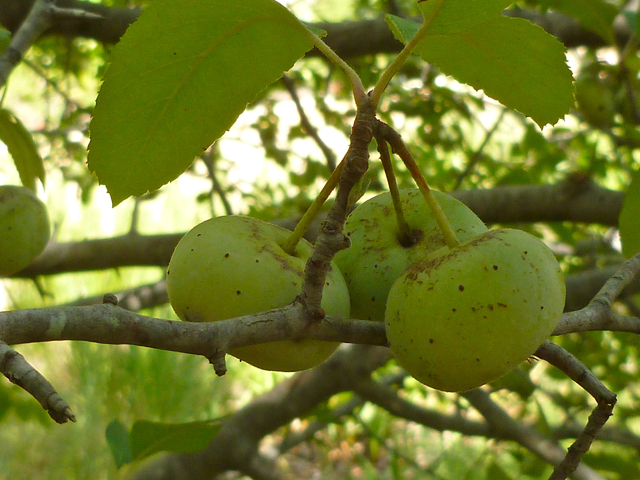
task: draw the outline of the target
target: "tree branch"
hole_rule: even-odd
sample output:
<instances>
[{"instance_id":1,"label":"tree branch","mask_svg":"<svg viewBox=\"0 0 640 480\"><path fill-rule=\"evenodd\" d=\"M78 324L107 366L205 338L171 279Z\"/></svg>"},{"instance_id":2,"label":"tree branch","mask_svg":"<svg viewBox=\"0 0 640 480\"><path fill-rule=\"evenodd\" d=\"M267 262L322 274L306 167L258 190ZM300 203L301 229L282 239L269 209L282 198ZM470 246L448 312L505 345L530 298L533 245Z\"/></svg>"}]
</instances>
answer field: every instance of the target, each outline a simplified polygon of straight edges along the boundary
<instances>
[{"instance_id":1,"label":"tree branch","mask_svg":"<svg viewBox=\"0 0 640 480\"><path fill-rule=\"evenodd\" d=\"M129 480L209 480L217 474L230 470L242 470L244 465L254 456L261 440L268 434L298 418L305 418L319 405L338 393L350 390L356 378L369 375L374 370L385 364L389 357L388 349L367 347L356 345L340 349L328 360L314 369L301 372L278 384L270 391L253 399L249 404L226 419L219 433L203 451L191 454L171 454L163 457L143 471L138 472ZM182 473L178 478L171 473L178 471Z\"/></svg>"},{"instance_id":2,"label":"tree branch","mask_svg":"<svg viewBox=\"0 0 640 480\"><path fill-rule=\"evenodd\" d=\"M579 435L569 449L564 459L555 468L550 480L564 480L579 468L582 456L588 451L592 443L611 415L617 400L615 394L609 390L597 379L593 373L576 358L561 347L547 340L534 354L557 367L589 393L596 400L597 404L585 428Z\"/></svg>"},{"instance_id":3,"label":"tree branch","mask_svg":"<svg viewBox=\"0 0 640 480\"><path fill-rule=\"evenodd\" d=\"M0 340L13 345L27 343L68 340L83 341L106 344L126 344L211 357L217 349L233 348L294 338L310 338L327 341L379 345L387 345L382 322L347 319L329 316L310 327L302 319L300 306L290 305L269 311L221 321L200 323L164 320L135 313L107 303L102 305L57 307L0 312Z\"/></svg>"},{"instance_id":4,"label":"tree branch","mask_svg":"<svg viewBox=\"0 0 640 480\"><path fill-rule=\"evenodd\" d=\"M55 7L54 0L37 0L17 31L13 35L9 45L0 56L0 88L5 85L10 74L13 69L20 61L28 50L42 35L50 26L53 22L53 10Z\"/></svg>"},{"instance_id":5,"label":"tree branch","mask_svg":"<svg viewBox=\"0 0 640 480\"><path fill-rule=\"evenodd\" d=\"M596 330L624 331L634 333L640 333L640 319L633 317L628 317L615 313L612 308L613 302L626 292L629 286L638 279L640 271L640 254L637 254L622 265L606 282L597 294L592 299L587 306L578 311L565 314L552 334L559 335L574 332Z\"/></svg>"},{"instance_id":6,"label":"tree branch","mask_svg":"<svg viewBox=\"0 0 640 480\"><path fill-rule=\"evenodd\" d=\"M625 193L602 188L589 181L581 182L569 179L556 185L528 185L495 187L491 189L479 189L449 192L453 196L467 205L486 223L499 223L568 221L616 226ZM13 277L31 278L35 276L71 272L97 270L128 266L166 266L178 242L184 233L159 235L126 235L104 239L87 240L80 242L61 243L51 242L37 260ZM273 222L289 228L296 223L286 219Z\"/></svg>"},{"instance_id":7,"label":"tree branch","mask_svg":"<svg viewBox=\"0 0 640 480\"><path fill-rule=\"evenodd\" d=\"M592 396L598 404L609 405L612 409L616 402L616 395L605 387L598 378L581 362L559 345L547 340L535 353L534 355L557 367Z\"/></svg>"},{"instance_id":8,"label":"tree branch","mask_svg":"<svg viewBox=\"0 0 640 480\"><path fill-rule=\"evenodd\" d=\"M565 456L563 449L531 428L520 424L494 402L490 398L489 393L479 388L461 394L485 418L497 435L511 438L552 465L559 465ZM584 464L580 464L573 473L573 479L578 480L604 480L604 478Z\"/></svg>"},{"instance_id":9,"label":"tree branch","mask_svg":"<svg viewBox=\"0 0 640 480\"><path fill-rule=\"evenodd\" d=\"M332 149L328 147L319 135L317 129L313 126L305 112L300 101L294 81L286 75L282 76L281 81L289 93L297 109L302 129L311 137L322 152L325 157L326 162L329 169L331 171L335 170L337 164L336 160L336 156Z\"/></svg>"},{"instance_id":10,"label":"tree branch","mask_svg":"<svg viewBox=\"0 0 640 480\"><path fill-rule=\"evenodd\" d=\"M59 423L65 423L70 420L73 422L77 421L70 407L60 396L49 382L25 360L23 356L11 348L5 343L0 340L0 370L9 381L21 387L35 398L49 414L53 420Z\"/></svg>"},{"instance_id":11,"label":"tree branch","mask_svg":"<svg viewBox=\"0 0 640 480\"><path fill-rule=\"evenodd\" d=\"M400 51L404 45L395 39L383 16L378 18L354 21L313 23L308 25L327 31L327 36L323 39L342 59L347 59L383 53L395 53ZM70 19L58 19L45 33L49 35L59 35L73 38L79 36L91 38L107 44L115 44L126 30L138 17L140 10L106 6L79 0L56 0L60 8L79 9L95 15ZM583 28L574 18L553 12L541 13L537 11L515 8L504 12L508 16L524 18L539 25L549 33L557 37L568 49L583 46L598 48L606 46L606 42L595 34ZM13 33L15 33L33 5L34 0L0 0L0 23ZM616 23L614 27L618 44L625 45L631 33L626 25ZM320 55L314 49L309 55Z\"/></svg>"}]
</instances>

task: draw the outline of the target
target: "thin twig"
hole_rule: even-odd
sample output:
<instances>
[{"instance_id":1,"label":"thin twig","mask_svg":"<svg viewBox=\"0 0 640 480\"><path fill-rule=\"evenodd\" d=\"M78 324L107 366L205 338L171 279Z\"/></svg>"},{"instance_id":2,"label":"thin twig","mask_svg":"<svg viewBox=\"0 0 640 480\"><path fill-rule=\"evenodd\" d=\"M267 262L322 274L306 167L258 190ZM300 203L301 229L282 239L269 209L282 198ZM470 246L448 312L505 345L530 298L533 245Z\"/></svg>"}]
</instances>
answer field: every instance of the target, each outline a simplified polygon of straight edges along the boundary
<instances>
[{"instance_id":1,"label":"thin twig","mask_svg":"<svg viewBox=\"0 0 640 480\"><path fill-rule=\"evenodd\" d=\"M461 394L488 422L496 434L512 439L539 456L552 465L559 465L566 457L561 446L543 436L533 428L520 424L490 398L489 392L479 388ZM574 480L605 480L599 474L589 467L583 464L578 464L573 474Z\"/></svg>"},{"instance_id":2,"label":"thin twig","mask_svg":"<svg viewBox=\"0 0 640 480\"><path fill-rule=\"evenodd\" d=\"M329 170L332 171L336 168L337 163L336 156L332 149L328 147L319 135L317 130L311 123L302 106L293 80L284 74L281 81L289 93L295 105L299 115L302 128L315 142L321 150L326 160Z\"/></svg>"},{"instance_id":3,"label":"thin twig","mask_svg":"<svg viewBox=\"0 0 640 480\"><path fill-rule=\"evenodd\" d=\"M603 330L622 331L640 333L640 319L633 317L626 317L615 313L612 308L613 303L623 294L625 288L633 282L640 273L640 253L628 260L609 278L587 306L578 311L565 314L552 334L559 335L574 332L596 330Z\"/></svg>"},{"instance_id":4,"label":"thin twig","mask_svg":"<svg viewBox=\"0 0 640 480\"><path fill-rule=\"evenodd\" d=\"M616 395L605 387L589 369L576 358L560 346L547 340L534 354L557 367L589 393L596 400L597 404L585 428L578 436L571 446L562 462L558 464L549 480L564 480L576 470L580 464L582 456L586 453L611 414L616 402Z\"/></svg>"},{"instance_id":5,"label":"thin twig","mask_svg":"<svg viewBox=\"0 0 640 480\"><path fill-rule=\"evenodd\" d=\"M223 205L226 215L233 215L233 209L226 195L226 193L220 184L217 178L215 165L216 166L214 155L214 151L215 145L202 153L201 158L207 170L212 183L212 188L211 192L217 194ZM213 204L211 204L212 211L213 213Z\"/></svg>"},{"instance_id":6,"label":"thin twig","mask_svg":"<svg viewBox=\"0 0 640 480\"><path fill-rule=\"evenodd\" d=\"M471 172L482 156L486 147L506 115L507 109L503 109L492 127L488 130L482 143L469 159L469 161L464 171L459 175L453 188L453 190L459 189L463 181Z\"/></svg>"},{"instance_id":7,"label":"thin twig","mask_svg":"<svg viewBox=\"0 0 640 480\"><path fill-rule=\"evenodd\" d=\"M587 424L584 429L578 436L575 442L569 448L564 460L555 468L549 480L563 480L569 477L576 469L580 463L582 456L589 450L591 445L612 413L613 405L602 405L598 404L595 408L590 416Z\"/></svg>"},{"instance_id":8,"label":"thin twig","mask_svg":"<svg viewBox=\"0 0 640 480\"><path fill-rule=\"evenodd\" d=\"M609 405L613 406L616 402L616 395L607 388L586 366L570 353L560 346L548 340L535 352L536 356L557 367L592 396L598 404Z\"/></svg>"},{"instance_id":9,"label":"thin twig","mask_svg":"<svg viewBox=\"0 0 640 480\"><path fill-rule=\"evenodd\" d=\"M54 421L61 424L69 421L76 422L75 417L70 407L47 380L25 360L23 356L10 347L5 342L0 341L0 370L9 381L21 387L36 399L49 414Z\"/></svg>"},{"instance_id":10,"label":"thin twig","mask_svg":"<svg viewBox=\"0 0 640 480\"><path fill-rule=\"evenodd\" d=\"M51 25L53 21L53 16L55 5L54 0L36 0L30 12L18 30L13 36L8 46L0 56L0 87L5 85L10 74L13 69L21 60L28 50Z\"/></svg>"}]
</instances>

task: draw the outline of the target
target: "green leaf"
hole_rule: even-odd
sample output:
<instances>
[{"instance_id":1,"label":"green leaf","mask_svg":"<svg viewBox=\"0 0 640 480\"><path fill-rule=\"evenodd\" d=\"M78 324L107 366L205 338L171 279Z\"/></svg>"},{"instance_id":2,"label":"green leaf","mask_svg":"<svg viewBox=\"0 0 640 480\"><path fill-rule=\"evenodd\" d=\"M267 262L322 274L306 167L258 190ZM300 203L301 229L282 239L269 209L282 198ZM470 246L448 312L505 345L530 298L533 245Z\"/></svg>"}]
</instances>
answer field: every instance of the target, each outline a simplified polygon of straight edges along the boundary
<instances>
[{"instance_id":1,"label":"green leaf","mask_svg":"<svg viewBox=\"0 0 640 480\"><path fill-rule=\"evenodd\" d=\"M43 161L40 156L31 135L17 117L5 109L0 109L0 139L6 146L13 159L21 180L24 186L34 191L36 190L36 179L40 179L43 184L45 183L45 174Z\"/></svg>"},{"instance_id":2,"label":"green leaf","mask_svg":"<svg viewBox=\"0 0 640 480\"><path fill-rule=\"evenodd\" d=\"M436 16L429 30L429 35L443 35L460 33L473 27L486 22L496 17L514 1L510 0L475 0L470 2L469 0L447 0L443 3L436 0L428 0L417 3L425 19L431 18L434 14Z\"/></svg>"},{"instance_id":3,"label":"green leaf","mask_svg":"<svg viewBox=\"0 0 640 480\"><path fill-rule=\"evenodd\" d=\"M124 425L116 419L115 421L110 422L105 431L106 439L117 466L119 468L128 463L131 463L133 459L130 442L129 433Z\"/></svg>"},{"instance_id":4,"label":"green leaf","mask_svg":"<svg viewBox=\"0 0 640 480\"><path fill-rule=\"evenodd\" d=\"M0 27L0 53L4 52L5 48L6 49L10 42L11 38L11 33L7 30L3 28Z\"/></svg>"},{"instance_id":5,"label":"green leaf","mask_svg":"<svg viewBox=\"0 0 640 480\"><path fill-rule=\"evenodd\" d=\"M445 73L485 93L508 107L530 117L540 126L554 123L566 114L574 104L572 76L566 62L564 46L541 28L526 20L497 16L491 20L460 33L449 35L427 35L417 46L415 52L426 61L435 65ZM394 16L386 16L395 36L406 44L420 28L420 24Z\"/></svg>"},{"instance_id":6,"label":"green leaf","mask_svg":"<svg viewBox=\"0 0 640 480\"><path fill-rule=\"evenodd\" d=\"M157 188L174 179L187 169L196 156L227 131L246 107L264 88L277 79L313 46L305 27L285 8L273 0L254 0L247 2L232 0L188 0L182 1L156 0L148 6L115 47L98 97L91 128L88 164L108 190L115 206L130 195L140 195Z\"/></svg>"},{"instance_id":7,"label":"green leaf","mask_svg":"<svg viewBox=\"0 0 640 480\"><path fill-rule=\"evenodd\" d=\"M604 40L611 44L615 43L613 24L615 17L619 14L618 7L602 0L541 0L540 5L571 16L578 20L584 28L597 34Z\"/></svg>"},{"instance_id":8,"label":"green leaf","mask_svg":"<svg viewBox=\"0 0 640 480\"><path fill-rule=\"evenodd\" d=\"M218 433L222 425L218 419L210 421L194 422L179 424L171 424L146 421L139 421L133 424L131 435L131 442L133 458L138 460L162 451L185 453L198 451L204 448Z\"/></svg>"},{"instance_id":9,"label":"green leaf","mask_svg":"<svg viewBox=\"0 0 640 480\"><path fill-rule=\"evenodd\" d=\"M635 172L629 187L626 192L621 212L619 218L619 230L621 239L623 256L630 258L640 251L640 223L638 220L640 217L640 170Z\"/></svg>"}]
</instances>

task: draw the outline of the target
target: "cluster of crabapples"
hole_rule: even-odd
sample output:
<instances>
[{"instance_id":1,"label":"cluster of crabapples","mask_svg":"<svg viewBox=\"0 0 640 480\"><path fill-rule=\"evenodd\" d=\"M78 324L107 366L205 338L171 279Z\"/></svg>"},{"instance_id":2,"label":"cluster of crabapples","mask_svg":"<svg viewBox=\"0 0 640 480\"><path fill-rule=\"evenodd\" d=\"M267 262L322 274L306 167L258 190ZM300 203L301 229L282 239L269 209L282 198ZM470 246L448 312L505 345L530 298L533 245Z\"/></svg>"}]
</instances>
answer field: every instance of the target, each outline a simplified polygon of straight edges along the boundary
<instances>
[{"instance_id":1,"label":"cluster of crabapples","mask_svg":"<svg viewBox=\"0 0 640 480\"><path fill-rule=\"evenodd\" d=\"M464 391L497 379L531 356L553 331L562 315L565 298L565 286L559 265L550 249L540 240L524 231L504 228L491 230L463 203L446 194L432 191L459 243L448 245L431 210L419 190L403 190L398 197L411 234L400 234L390 193L381 194L358 206L347 219L344 232L350 238L351 246L336 255L324 287L322 306L327 315L385 322L386 334L392 352L398 363L421 383L444 391ZM224 216L204 221L186 234L176 247L168 268L167 287L171 304L180 318L189 321L217 321L273 309L290 303L301 291L305 264L314 246L302 239L291 253L282 248L291 232L280 227L244 216ZM278 371L296 371L313 367L328 358L337 347L336 343L308 339L300 341L281 341L231 349L230 354L259 368Z\"/></svg>"}]
</instances>

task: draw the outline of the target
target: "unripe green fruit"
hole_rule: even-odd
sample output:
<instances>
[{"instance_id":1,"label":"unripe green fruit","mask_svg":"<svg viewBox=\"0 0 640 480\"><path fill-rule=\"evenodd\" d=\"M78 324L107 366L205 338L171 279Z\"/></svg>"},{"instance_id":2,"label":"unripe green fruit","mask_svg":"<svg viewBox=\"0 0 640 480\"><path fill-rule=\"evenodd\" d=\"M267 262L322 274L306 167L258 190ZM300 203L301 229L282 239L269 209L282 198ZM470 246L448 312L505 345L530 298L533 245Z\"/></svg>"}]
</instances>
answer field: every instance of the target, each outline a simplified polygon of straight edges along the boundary
<instances>
[{"instance_id":1,"label":"unripe green fruit","mask_svg":"<svg viewBox=\"0 0 640 480\"><path fill-rule=\"evenodd\" d=\"M351 299L351 317L361 319L383 321L388 292L394 282L405 268L429 253L445 246L444 238L422 194L416 189L400 191L401 202L406 221L414 232L416 243L407 246L401 239L390 193L380 194L357 207L346 220L344 231L351 241L351 245L348 249L340 251L335 257L335 261L346 280ZM487 230L486 226L468 207L458 200L441 192L433 191L434 195L450 222L456 234L461 241L471 238Z\"/></svg>"},{"instance_id":2,"label":"unripe green fruit","mask_svg":"<svg viewBox=\"0 0 640 480\"><path fill-rule=\"evenodd\" d=\"M587 74L579 75L575 82L575 95L577 108L584 120L594 126L602 128L610 127L613 121L616 108L614 95L610 88L601 80L597 77Z\"/></svg>"},{"instance_id":3,"label":"unripe green fruit","mask_svg":"<svg viewBox=\"0 0 640 480\"><path fill-rule=\"evenodd\" d=\"M248 217L238 216L227 216L210 219L196 226L180 240L171 258L167 273L167 289L171 305L183 321L217 321L265 311L284 306L301 293L305 265L313 250L312 245L304 239L299 242L293 256L286 253L281 246L292 232L281 227ZM314 367L328 358L337 349L338 343L313 340L291 341L287 340L232 349L230 354L259 368L275 371L297 371ZM349 317L349 296L345 282L337 267L333 266L327 277L321 304L327 315Z\"/></svg>"},{"instance_id":4,"label":"unripe green fruit","mask_svg":"<svg viewBox=\"0 0 640 480\"><path fill-rule=\"evenodd\" d=\"M9 276L27 267L42 252L50 237L50 226L46 207L29 189L19 186L5 185L0 187L0 276Z\"/></svg>"},{"instance_id":5,"label":"unripe green fruit","mask_svg":"<svg viewBox=\"0 0 640 480\"><path fill-rule=\"evenodd\" d=\"M499 229L486 232L452 249L444 247L409 267L394 284L389 294L385 320L386 332L391 350L399 364L421 383L443 391L463 391L474 388L501 377L533 354L552 332L561 318L565 301L565 286L559 265L550 249L537 238L523 231L511 229Z\"/></svg>"}]
</instances>

